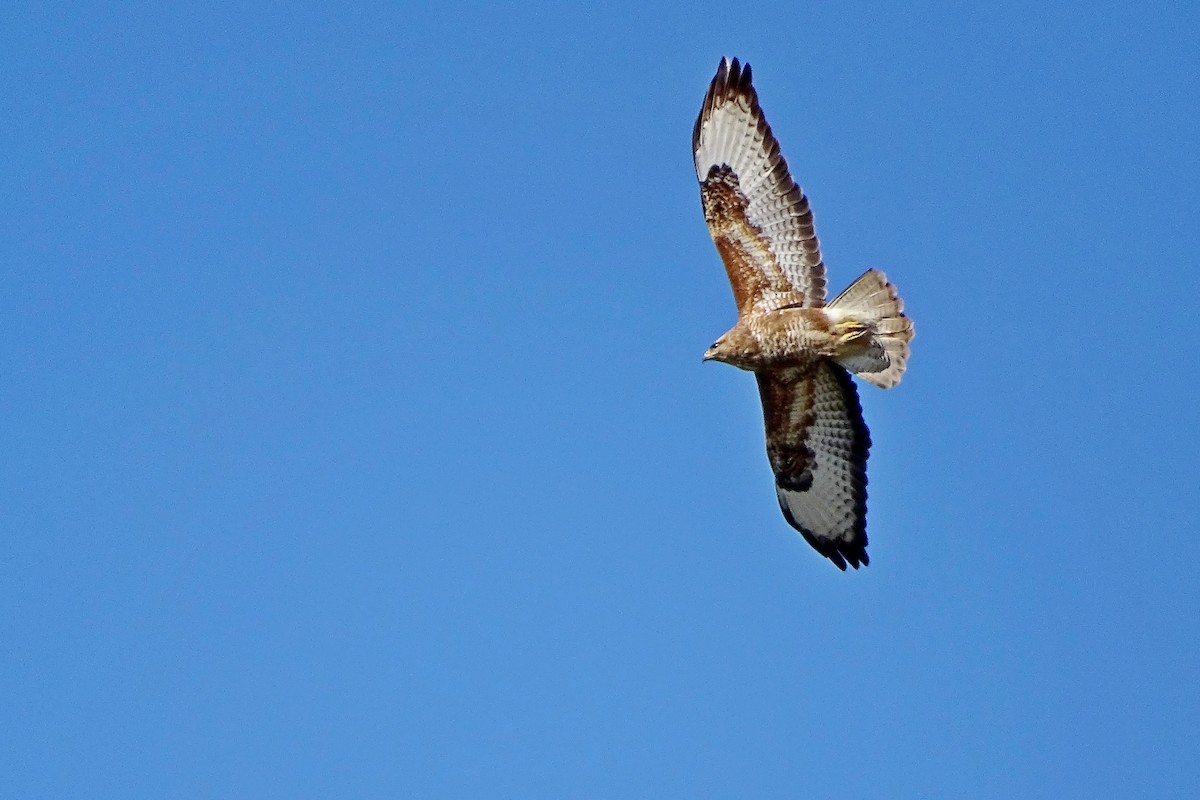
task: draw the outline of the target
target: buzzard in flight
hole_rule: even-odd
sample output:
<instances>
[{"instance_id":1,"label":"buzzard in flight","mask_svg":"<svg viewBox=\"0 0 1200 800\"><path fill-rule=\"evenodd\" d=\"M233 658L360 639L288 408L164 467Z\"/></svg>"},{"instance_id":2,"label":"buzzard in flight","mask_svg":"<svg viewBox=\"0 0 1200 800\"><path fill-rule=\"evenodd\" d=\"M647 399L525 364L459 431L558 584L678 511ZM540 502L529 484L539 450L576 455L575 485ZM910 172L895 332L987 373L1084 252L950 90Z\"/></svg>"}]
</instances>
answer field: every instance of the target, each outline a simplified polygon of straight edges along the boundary
<instances>
[{"instance_id":1,"label":"buzzard in flight","mask_svg":"<svg viewBox=\"0 0 1200 800\"><path fill-rule=\"evenodd\" d=\"M807 197L792 178L751 84L751 65L724 58L708 90L693 132L693 151L706 223L730 279L739 321L709 348L703 357L755 372L765 420L767 450L783 515L815 549L843 570L868 564L866 525L866 463L871 442L851 373L883 389L897 385L905 370L913 328L894 287L882 272L871 268L832 301L826 304L826 274Z\"/></svg>"}]
</instances>

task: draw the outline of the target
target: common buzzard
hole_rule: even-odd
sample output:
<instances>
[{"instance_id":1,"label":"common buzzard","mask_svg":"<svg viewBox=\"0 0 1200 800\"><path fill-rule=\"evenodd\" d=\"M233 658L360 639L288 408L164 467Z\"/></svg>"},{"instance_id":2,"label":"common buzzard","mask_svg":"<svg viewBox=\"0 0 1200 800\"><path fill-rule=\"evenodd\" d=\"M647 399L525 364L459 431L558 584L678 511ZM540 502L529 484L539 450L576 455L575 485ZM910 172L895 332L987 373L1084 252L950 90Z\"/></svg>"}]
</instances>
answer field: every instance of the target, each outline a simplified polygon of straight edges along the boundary
<instances>
[{"instance_id":1,"label":"common buzzard","mask_svg":"<svg viewBox=\"0 0 1200 800\"><path fill-rule=\"evenodd\" d=\"M693 150L705 218L732 285L739 321L707 350L703 359L721 361L756 374L764 414L767 454L775 476L777 495L784 517L819 552L841 569L868 564L866 524L866 463L871 442L851 373L883 389L896 385L904 374L914 328L894 287L879 270L870 269L827 305L826 275L808 199L793 180L752 87L750 65L724 58L707 93L693 132Z\"/></svg>"}]
</instances>

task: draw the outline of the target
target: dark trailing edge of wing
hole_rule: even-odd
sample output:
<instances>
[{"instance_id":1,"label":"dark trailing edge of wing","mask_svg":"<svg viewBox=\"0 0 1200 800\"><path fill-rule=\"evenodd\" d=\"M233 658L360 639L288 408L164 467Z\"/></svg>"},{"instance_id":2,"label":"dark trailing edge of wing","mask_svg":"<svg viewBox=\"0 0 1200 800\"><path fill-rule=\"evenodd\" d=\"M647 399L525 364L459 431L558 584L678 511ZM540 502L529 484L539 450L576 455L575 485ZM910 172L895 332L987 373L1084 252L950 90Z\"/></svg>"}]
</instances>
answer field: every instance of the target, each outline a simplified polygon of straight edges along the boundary
<instances>
[{"instance_id":1,"label":"dark trailing edge of wing","mask_svg":"<svg viewBox=\"0 0 1200 800\"><path fill-rule=\"evenodd\" d=\"M780 506L783 516L791 526L801 533L802 537L819 553L829 559L842 571L847 570L847 562L856 569L869 565L869 556L866 550L868 543L864 525L860 527L853 542L841 542L834 540L819 540L808 530L799 524L791 514L785 503L781 499Z\"/></svg>"}]
</instances>

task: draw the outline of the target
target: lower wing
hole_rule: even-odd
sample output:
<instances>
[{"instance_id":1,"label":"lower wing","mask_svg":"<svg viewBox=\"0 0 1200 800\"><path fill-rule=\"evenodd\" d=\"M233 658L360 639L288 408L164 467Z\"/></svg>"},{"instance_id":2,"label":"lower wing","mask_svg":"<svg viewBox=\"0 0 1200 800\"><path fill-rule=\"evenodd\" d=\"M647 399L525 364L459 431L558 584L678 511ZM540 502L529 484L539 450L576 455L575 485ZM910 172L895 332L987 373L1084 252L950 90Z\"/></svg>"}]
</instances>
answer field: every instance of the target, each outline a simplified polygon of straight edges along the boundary
<instances>
[{"instance_id":1,"label":"lower wing","mask_svg":"<svg viewBox=\"0 0 1200 800\"><path fill-rule=\"evenodd\" d=\"M775 475L778 499L784 516L814 548L841 569L868 564L866 524L866 464L871 443L853 380L842 367L824 360L809 370L790 369L756 372L763 406L768 456Z\"/></svg>"}]
</instances>

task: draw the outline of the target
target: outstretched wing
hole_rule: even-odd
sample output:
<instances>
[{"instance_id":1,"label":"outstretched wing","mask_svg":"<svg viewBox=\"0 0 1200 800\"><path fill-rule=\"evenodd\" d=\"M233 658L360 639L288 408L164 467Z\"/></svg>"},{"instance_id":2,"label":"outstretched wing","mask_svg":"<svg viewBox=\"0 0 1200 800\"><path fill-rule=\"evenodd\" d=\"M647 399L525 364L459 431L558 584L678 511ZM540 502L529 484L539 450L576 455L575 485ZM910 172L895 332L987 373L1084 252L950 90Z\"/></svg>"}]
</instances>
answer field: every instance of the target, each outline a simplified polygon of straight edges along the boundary
<instances>
[{"instance_id":1,"label":"outstretched wing","mask_svg":"<svg viewBox=\"0 0 1200 800\"><path fill-rule=\"evenodd\" d=\"M826 276L808 200L790 175L776 139L764 117L751 81L751 65L740 66L737 59L723 59L709 88L693 131L693 150L706 221L727 270L740 314L763 300L771 307L794 303L817 308L825 302Z\"/></svg>"},{"instance_id":2,"label":"outstretched wing","mask_svg":"<svg viewBox=\"0 0 1200 800\"><path fill-rule=\"evenodd\" d=\"M866 525L866 463L871 442L853 381L844 369L827 360L806 371L795 369L756 372L764 414L768 456L775 475L778 499L785 518L815 549L845 571L847 562L854 567L868 564Z\"/></svg>"}]
</instances>

